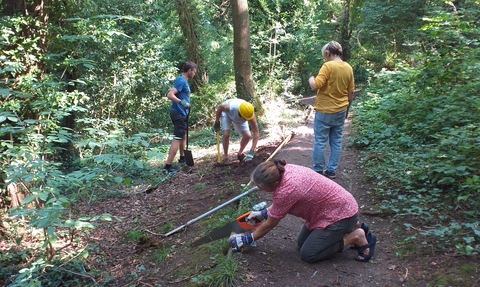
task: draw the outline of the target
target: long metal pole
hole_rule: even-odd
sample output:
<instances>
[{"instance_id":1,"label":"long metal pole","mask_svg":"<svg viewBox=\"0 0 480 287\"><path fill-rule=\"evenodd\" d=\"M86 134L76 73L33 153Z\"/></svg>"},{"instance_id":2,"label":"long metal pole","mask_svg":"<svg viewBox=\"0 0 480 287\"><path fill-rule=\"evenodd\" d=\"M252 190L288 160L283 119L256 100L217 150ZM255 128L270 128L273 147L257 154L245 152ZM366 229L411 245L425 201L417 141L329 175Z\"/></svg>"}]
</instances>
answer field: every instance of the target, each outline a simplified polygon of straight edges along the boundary
<instances>
[{"instance_id":1,"label":"long metal pole","mask_svg":"<svg viewBox=\"0 0 480 287\"><path fill-rule=\"evenodd\" d=\"M247 191L228 201L220 205L201 215L189 221L185 224L165 234L166 238L167 237L194 223L213 213L235 201L249 194L254 191L258 191L258 187L253 187Z\"/></svg>"}]
</instances>

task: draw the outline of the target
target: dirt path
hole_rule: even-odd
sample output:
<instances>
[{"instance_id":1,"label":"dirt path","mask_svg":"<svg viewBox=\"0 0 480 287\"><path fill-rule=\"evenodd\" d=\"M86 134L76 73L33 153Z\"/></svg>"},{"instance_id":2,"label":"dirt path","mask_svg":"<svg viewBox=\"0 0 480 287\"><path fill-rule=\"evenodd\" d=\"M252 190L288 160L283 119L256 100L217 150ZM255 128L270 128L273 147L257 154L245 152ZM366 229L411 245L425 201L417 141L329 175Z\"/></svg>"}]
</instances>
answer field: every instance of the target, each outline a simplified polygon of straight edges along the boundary
<instances>
[{"instance_id":1,"label":"dirt path","mask_svg":"<svg viewBox=\"0 0 480 287\"><path fill-rule=\"evenodd\" d=\"M214 267L212 257L224 256L229 244L206 244L196 248L190 247L190 243L216 227L206 219L194 224L169 237L161 237L167 232L235 197L248 181L250 174L257 165L266 160L278 145L279 139L262 138L256 157L252 162L221 168L213 167L217 156L215 147L203 151L195 150L195 167L183 167L179 174L152 192L136 192L120 198L78 206L78 214L96 214L109 213L120 218L121 222L104 223L89 234L88 238L91 249L90 263L97 269L105 272L96 279L104 286L205 286L195 284L191 281ZM347 119L342 157L335 181L351 192L360 204L360 220L368 223L371 231L377 235L378 240L374 257L369 263L361 263L354 260L357 251L347 250L327 260L313 264L301 261L296 246L296 239L303 223L299 218L288 216L273 230L257 242L258 246L248 252L233 254L243 272L241 286L377 286L381 287L408 286L438 286L429 284L437 277L446 274L454 278L461 260L464 265L467 259L444 255L437 255L433 249L424 249L418 239L411 246L399 248L397 243L408 235L404 223L408 223L405 219L401 221L392 216L372 216L374 207L380 205L374 199L372 186L364 180L362 169L358 165L358 152L348 145L352 123ZM285 158L287 162L309 167L313 165L312 157L313 137L313 110L310 111L305 124L296 127L294 137L275 158ZM132 237L138 232L149 235L141 244ZM259 193L259 201L271 199L266 193ZM313 98L304 99L305 105L312 104ZM440 286L461 286L454 283ZM410 253L405 256L405 249ZM230 147L235 150L236 144ZM269 136L279 133L273 132Z\"/></svg>"},{"instance_id":2,"label":"dirt path","mask_svg":"<svg viewBox=\"0 0 480 287\"><path fill-rule=\"evenodd\" d=\"M293 216L288 216L272 231L258 242L258 247L247 253L236 255L240 261L245 261L251 274L248 278L255 278L247 286L402 286L402 278L407 270L398 265L392 255L390 246L394 244L391 237L392 231L392 225L380 218L365 215L361 213L360 219L370 224L370 230L377 235L378 241L374 258L370 263L361 263L354 260L356 250L347 250L327 260L313 264L307 264L300 259L296 246L297 235L303 224L302 220ZM349 148L347 141L350 131L351 120L347 120L344 136L344 147L337 177L334 181L340 184L354 195L363 210L372 204L368 195L369 191L361 181L361 171L357 166L357 152ZM295 137L275 158L285 158L290 163L309 167L313 166L312 154L313 140L313 123L314 111L312 111L305 126L300 126L295 129ZM261 199L269 201L271 197L265 193L261 193ZM306 104L311 104L312 99L306 99Z\"/></svg>"}]
</instances>

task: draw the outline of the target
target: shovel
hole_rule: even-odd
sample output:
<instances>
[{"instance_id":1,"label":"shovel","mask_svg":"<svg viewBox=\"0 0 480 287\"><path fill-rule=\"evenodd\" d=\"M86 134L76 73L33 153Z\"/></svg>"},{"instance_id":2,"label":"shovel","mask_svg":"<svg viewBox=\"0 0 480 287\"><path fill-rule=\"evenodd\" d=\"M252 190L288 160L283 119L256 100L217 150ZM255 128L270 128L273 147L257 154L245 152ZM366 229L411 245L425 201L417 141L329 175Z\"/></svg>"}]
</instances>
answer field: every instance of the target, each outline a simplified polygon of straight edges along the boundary
<instances>
[{"instance_id":1,"label":"shovel","mask_svg":"<svg viewBox=\"0 0 480 287\"><path fill-rule=\"evenodd\" d=\"M186 147L184 151L185 159L185 161L188 166L194 166L194 162L192 153L189 149L188 151L188 131L189 127L188 123L189 117L191 110L190 108L188 112L186 122L187 122L186 137Z\"/></svg>"}]
</instances>

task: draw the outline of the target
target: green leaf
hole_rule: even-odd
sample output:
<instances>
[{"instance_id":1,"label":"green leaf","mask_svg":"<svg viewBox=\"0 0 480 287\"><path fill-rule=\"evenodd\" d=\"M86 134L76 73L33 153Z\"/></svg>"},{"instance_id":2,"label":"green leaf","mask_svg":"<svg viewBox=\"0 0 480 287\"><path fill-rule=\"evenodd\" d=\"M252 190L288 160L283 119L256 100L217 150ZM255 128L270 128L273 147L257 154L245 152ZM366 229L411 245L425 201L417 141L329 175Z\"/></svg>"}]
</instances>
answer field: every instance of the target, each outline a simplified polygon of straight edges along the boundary
<instances>
[{"instance_id":1,"label":"green leaf","mask_svg":"<svg viewBox=\"0 0 480 287\"><path fill-rule=\"evenodd\" d=\"M116 177L115 176L114 181L118 184L122 183L124 179L122 178L124 177Z\"/></svg>"},{"instance_id":2,"label":"green leaf","mask_svg":"<svg viewBox=\"0 0 480 287\"><path fill-rule=\"evenodd\" d=\"M23 199L22 204L23 205L25 205L33 201L37 198L37 195L30 195Z\"/></svg>"},{"instance_id":3,"label":"green leaf","mask_svg":"<svg viewBox=\"0 0 480 287\"><path fill-rule=\"evenodd\" d=\"M142 162L137 160L136 159L135 164L138 168L143 168L144 166Z\"/></svg>"}]
</instances>

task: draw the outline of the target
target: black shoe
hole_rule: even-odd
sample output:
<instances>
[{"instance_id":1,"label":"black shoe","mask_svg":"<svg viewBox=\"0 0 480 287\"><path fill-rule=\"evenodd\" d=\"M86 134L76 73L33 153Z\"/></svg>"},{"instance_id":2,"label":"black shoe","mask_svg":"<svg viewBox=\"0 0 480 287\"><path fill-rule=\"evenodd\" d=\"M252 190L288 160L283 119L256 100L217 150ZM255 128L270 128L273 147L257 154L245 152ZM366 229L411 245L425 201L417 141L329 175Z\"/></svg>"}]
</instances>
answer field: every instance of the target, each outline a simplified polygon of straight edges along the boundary
<instances>
[{"instance_id":1,"label":"black shoe","mask_svg":"<svg viewBox=\"0 0 480 287\"><path fill-rule=\"evenodd\" d=\"M323 175L324 175L324 172L322 171L316 171L318 174Z\"/></svg>"},{"instance_id":2,"label":"black shoe","mask_svg":"<svg viewBox=\"0 0 480 287\"><path fill-rule=\"evenodd\" d=\"M165 166L164 169L165 170L169 173L174 173L178 171L179 169L180 171L180 167L176 166Z\"/></svg>"},{"instance_id":3,"label":"black shoe","mask_svg":"<svg viewBox=\"0 0 480 287\"><path fill-rule=\"evenodd\" d=\"M323 172L324 176L325 176L331 179L335 179L336 178L336 174L334 172L330 172L326 170L325 172L324 170L324 174Z\"/></svg>"},{"instance_id":4,"label":"black shoe","mask_svg":"<svg viewBox=\"0 0 480 287\"><path fill-rule=\"evenodd\" d=\"M186 162L185 158L180 158L178 161L179 164L185 164Z\"/></svg>"}]
</instances>

